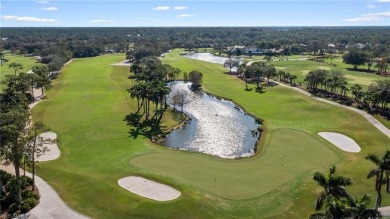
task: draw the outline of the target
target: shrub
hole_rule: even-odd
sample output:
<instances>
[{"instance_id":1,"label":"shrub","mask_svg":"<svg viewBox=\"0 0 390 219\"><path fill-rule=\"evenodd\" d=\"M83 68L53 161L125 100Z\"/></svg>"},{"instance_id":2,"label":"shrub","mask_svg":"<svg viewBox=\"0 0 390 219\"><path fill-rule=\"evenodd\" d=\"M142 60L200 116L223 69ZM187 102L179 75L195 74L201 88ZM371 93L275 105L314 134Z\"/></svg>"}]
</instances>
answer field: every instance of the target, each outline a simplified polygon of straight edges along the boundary
<instances>
[{"instance_id":1,"label":"shrub","mask_svg":"<svg viewBox=\"0 0 390 219\"><path fill-rule=\"evenodd\" d=\"M23 201L20 209L21 213L26 213L32 209L36 204L36 200L33 198L28 198Z\"/></svg>"},{"instance_id":2,"label":"shrub","mask_svg":"<svg viewBox=\"0 0 390 219\"><path fill-rule=\"evenodd\" d=\"M21 176L22 184L22 189L24 189L28 187L28 186L32 186L33 185L33 181L32 178L25 176Z\"/></svg>"},{"instance_id":3,"label":"shrub","mask_svg":"<svg viewBox=\"0 0 390 219\"><path fill-rule=\"evenodd\" d=\"M3 185L6 185L8 181L12 178L12 175L2 170L0 170L0 177Z\"/></svg>"},{"instance_id":4,"label":"shrub","mask_svg":"<svg viewBox=\"0 0 390 219\"><path fill-rule=\"evenodd\" d=\"M33 198L34 200L38 200L39 198L39 196L35 193L32 191L28 190L24 190L23 192L22 190L22 198L25 199Z\"/></svg>"},{"instance_id":5,"label":"shrub","mask_svg":"<svg viewBox=\"0 0 390 219\"><path fill-rule=\"evenodd\" d=\"M1 209L5 209L9 208L11 204L16 203L16 196L11 195L7 194L9 195L3 195L0 200L1 208Z\"/></svg>"},{"instance_id":6,"label":"shrub","mask_svg":"<svg viewBox=\"0 0 390 219\"><path fill-rule=\"evenodd\" d=\"M11 204L8 210L8 214L12 214L11 215L15 214L19 214L20 213L19 209L20 211L18 204L16 203L12 203L14 204Z\"/></svg>"}]
</instances>

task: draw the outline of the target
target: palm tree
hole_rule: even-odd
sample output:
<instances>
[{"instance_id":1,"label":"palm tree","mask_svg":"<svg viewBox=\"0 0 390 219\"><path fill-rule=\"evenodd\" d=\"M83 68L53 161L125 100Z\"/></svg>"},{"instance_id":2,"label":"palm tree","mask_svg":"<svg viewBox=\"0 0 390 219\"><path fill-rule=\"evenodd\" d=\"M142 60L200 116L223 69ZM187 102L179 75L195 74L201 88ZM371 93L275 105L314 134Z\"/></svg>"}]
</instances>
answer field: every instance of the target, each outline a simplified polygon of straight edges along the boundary
<instances>
[{"instance_id":1,"label":"palm tree","mask_svg":"<svg viewBox=\"0 0 390 219\"><path fill-rule=\"evenodd\" d=\"M140 109L140 90L139 88L141 87L137 86L139 84L137 84L133 86L129 89L130 95L130 96L132 99L136 98L137 100L137 107L138 107L137 111L141 110Z\"/></svg>"},{"instance_id":2,"label":"palm tree","mask_svg":"<svg viewBox=\"0 0 390 219\"><path fill-rule=\"evenodd\" d=\"M267 78L267 84L269 84L269 79L272 77L276 76L276 70L274 66L273 65L269 65L267 66L266 66L264 70L264 74Z\"/></svg>"},{"instance_id":3,"label":"palm tree","mask_svg":"<svg viewBox=\"0 0 390 219\"><path fill-rule=\"evenodd\" d=\"M252 72L253 67L249 66L244 68L246 69L243 71L245 84L246 88L246 90L249 90L248 85L248 80L252 78L253 76L253 70Z\"/></svg>"},{"instance_id":4,"label":"palm tree","mask_svg":"<svg viewBox=\"0 0 390 219\"><path fill-rule=\"evenodd\" d=\"M0 62L2 67L4 65L2 64L9 61L6 59L5 58L5 54L2 52L0 52Z\"/></svg>"},{"instance_id":5,"label":"palm tree","mask_svg":"<svg viewBox=\"0 0 390 219\"><path fill-rule=\"evenodd\" d=\"M378 68L378 73L386 73L386 72L388 68L388 63L387 58L383 57L384 58L381 58L377 60L377 64L374 66Z\"/></svg>"},{"instance_id":6,"label":"palm tree","mask_svg":"<svg viewBox=\"0 0 390 219\"><path fill-rule=\"evenodd\" d=\"M43 96L44 94L44 87L45 89L49 89L53 86L51 86L51 81L49 77L49 70L47 66L46 65L40 66L37 65L32 67L32 71L39 76L39 77L36 82L38 88L41 88L42 94Z\"/></svg>"},{"instance_id":7,"label":"palm tree","mask_svg":"<svg viewBox=\"0 0 390 219\"><path fill-rule=\"evenodd\" d=\"M279 80L280 81L282 81L282 78L284 78L286 73L284 71L280 71L278 72Z\"/></svg>"},{"instance_id":8,"label":"palm tree","mask_svg":"<svg viewBox=\"0 0 390 219\"><path fill-rule=\"evenodd\" d=\"M375 206L376 211L381 205L382 198L381 191L382 185L386 183L387 185L387 190L389 193L389 174L388 176L390 169L390 151L388 150L387 150L382 158L379 157L375 154L370 154L364 157L376 165L376 168L369 171L368 176L367 174L367 179L371 178L375 176L375 189L377 193L377 196Z\"/></svg>"},{"instance_id":9,"label":"palm tree","mask_svg":"<svg viewBox=\"0 0 390 219\"><path fill-rule=\"evenodd\" d=\"M324 213L316 213L311 215L309 219L341 219L350 218L353 214L353 209L348 206L344 200L331 200L327 205Z\"/></svg>"},{"instance_id":10,"label":"palm tree","mask_svg":"<svg viewBox=\"0 0 390 219\"><path fill-rule=\"evenodd\" d=\"M295 84L295 79L296 81L297 77L296 75L292 75L290 78L290 83L291 85Z\"/></svg>"},{"instance_id":11,"label":"palm tree","mask_svg":"<svg viewBox=\"0 0 390 219\"><path fill-rule=\"evenodd\" d=\"M359 84L355 84L352 88L351 86L352 95L354 96L354 100L356 101L360 101L361 97L363 92L362 93L362 88Z\"/></svg>"},{"instance_id":12,"label":"palm tree","mask_svg":"<svg viewBox=\"0 0 390 219\"><path fill-rule=\"evenodd\" d=\"M344 187L352 184L352 182L350 178L335 175L336 171L336 167L332 166L329 170L329 174L326 176L319 172L315 172L313 178L322 188L323 186L324 191L320 193L320 194L316 201L315 210L319 210L323 207L324 203L329 203L332 201L337 200L343 198L350 198L349 194L347 192Z\"/></svg>"},{"instance_id":13,"label":"palm tree","mask_svg":"<svg viewBox=\"0 0 390 219\"><path fill-rule=\"evenodd\" d=\"M16 75L18 71L23 69L23 65L21 63L13 62L9 64L9 68L13 68L14 70L14 74L16 77Z\"/></svg>"},{"instance_id":14,"label":"palm tree","mask_svg":"<svg viewBox=\"0 0 390 219\"><path fill-rule=\"evenodd\" d=\"M47 149L43 144L43 139L39 135L45 132L49 131L49 129L43 122L39 121L36 121L32 126L29 131L28 143L29 147L28 149L29 151L29 159L31 159L32 171L32 175L33 185L34 185L35 179L35 156L39 156L47 150ZM34 186L33 187L32 185L32 190L34 190Z\"/></svg>"},{"instance_id":15,"label":"palm tree","mask_svg":"<svg viewBox=\"0 0 390 219\"><path fill-rule=\"evenodd\" d=\"M378 218L382 218L382 217L381 213L377 210L368 208L368 205L370 201L370 195L368 194L364 194L362 198L360 199L355 198L355 200L350 199L349 201L349 205L351 206L353 213L353 218L356 219Z\"/></svg>"}]
</instances>

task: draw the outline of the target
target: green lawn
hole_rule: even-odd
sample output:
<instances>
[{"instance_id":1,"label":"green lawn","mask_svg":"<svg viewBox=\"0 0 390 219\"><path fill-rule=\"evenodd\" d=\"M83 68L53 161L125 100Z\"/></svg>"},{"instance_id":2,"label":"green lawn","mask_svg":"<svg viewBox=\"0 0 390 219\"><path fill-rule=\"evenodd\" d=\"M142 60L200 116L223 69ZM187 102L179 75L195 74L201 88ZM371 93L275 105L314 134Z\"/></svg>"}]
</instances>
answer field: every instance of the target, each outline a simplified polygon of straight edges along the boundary
<instances>
[{"instance_id":1,"label":"green lawn","mask_svg":"<svg viewBox=\"0 0 390 219\"><path fill-rule=\"evenodd\" d=\"M346 64L342 62L342 58L341 57L333 59L332 63L337 65L333 66L327 63L321 63L308 60L300 61L288 60L290 61L284 61L270 62L275 66L278 71L284 71L298 76L296 83L302 82L307 74L312 70L319 69L317 68L328 70L339 70L344 74L347 79L348 84L351 88L355 84L360 84L365 91L368 86L376 81L381 80L389 80L388 77L381 76L374 73L368 73L356 71L351 71L352 65ZM360 66L359 69L366 69L366 66Z\"/></svg>"},{"instance_id":2,"label":"green lawn","mask_svg":"<svg viewBox=\"0 0 390 219\"><path fill-rule=\"evenodd\" d=\"M14 74L14 69L10 68L12 69L9 68L9 64L13 62L21 63L23 65L23 69L19 71L22 72L27 72L32 69L33 66L37 65L41 65L41 64L36 62L34 57L29 57L21 55L17 55L5 54L5 59L8 59L8 62L3 63L1 67L0 68L0 81L2 81L3 80L5 75L12 74ZM0 85L0 93L5 87L5 85L1 84Z\"/></svg>"},{"instance_id":3,"label":"green lawn","mask_svg":"<svg viewBox=\"0 0 390 219\"><path fill-rule=\"evenodd\" d=\"M178 56L181 50L175 50L163 58L163 63L168 63L185 71L198 70L204 73L204 89L217 95L232 99L242 106L249 112L265 120L266 131L259 146L260 152L252 158L233 160L227 160L201 154L174 150L154 145L140 135L135 139L129 135L129 128L123 120L126 114L136 111L136 101L131 100L126 90L130 84L127 67L112 67L108 63L116 63L124 59L124 55L109 55L92 58L77 59L65 67L62 74L54 82L53 89L47 92L48 98L33 109L33 120L42 120L58 134L61 156L58 160L39 164L39 174L53 186L70 206L83 213L96 218L219 218L242 217L307 218L314 208L313 204L316 196L320 191L311 178L315 170L326 171L330 165L337 164L340 173L350 177L354 180L354 186L349 189L353 195L360 196L365 192L374 193L372 181L364 178L372 165L363 158L368 152L382 153L389 143L389 139L378 131L361 116L350 111L319 102L286 88L278 87L267 87L264 94L244 91L245 83L232 76L224 74L225 70L222 66L193 60ZM118 186L117 179L130 175L140 175L172 186L182 191L182 196L177 200L160 203L141 198L126 191ZM334 131L343 133L355 139L362 146L362 152L357 154L344 153L315 134L320 131ZM390 198L385 195L384 204L390 204ZM174 124L167 117L164 124Z\"/></svg>"}]
</instances>

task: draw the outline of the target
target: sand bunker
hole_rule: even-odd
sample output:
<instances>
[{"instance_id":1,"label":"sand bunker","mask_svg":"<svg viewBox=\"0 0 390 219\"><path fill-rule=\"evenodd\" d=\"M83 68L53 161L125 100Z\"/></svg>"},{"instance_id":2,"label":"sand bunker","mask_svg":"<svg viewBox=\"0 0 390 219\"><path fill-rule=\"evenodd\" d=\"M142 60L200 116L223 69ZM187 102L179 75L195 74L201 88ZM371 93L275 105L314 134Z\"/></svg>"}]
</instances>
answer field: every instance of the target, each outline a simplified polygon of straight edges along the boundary
<instances>
[{"instance_id":1,"label":"sand bunker","mask_svg":"<svg viewBox=\"0 0 390 219\"><path fill-rule=\"evenodd\" d=\"M352 153L360 152L361 150L360 146L352 139L342 134L331 132L319 132L318 134L323 138L330 142L342 150L349 152L354 152Z\"/></svg>"},{"instance_id":2,"label":"sand bunker","mask_svg":"<svg viewBox=\"0 0 390 219\"><path fill-rule=\"evenodd\" d=\"M52 132L45 132L40 135L43 139L43 145L47 147L49 149L45 153L38 157L36 157L36 160L41 162L44 161L48 161L57 159L60 155L60 151L55 141L53 142L57 137L57 134Z\"/></svg>"},{"instance_id":3,"label":"sand bunker","mask_svg":"<svg viewBox=\"0 0 390 219\"><path fill-rule=\"evenodd\" d=\"M181 192L169 186L158 183L141 177L135 176L130 176L128 177L122 178L118 180L118 184L123 188L131 192L143 197L158 201L167 201L172 200L178 198L181 194Z\"/></svg>"},{"instance_id":4,"label":"sand bunker","mask_svg":"<svg viewBox=\"0 0 390 219\"><path fill-rule=\"evenodd\" d=\"M110 65L115 66L131 66L131 64L129 60L127 60L117 63L110 64Z\"/></svg>"}]
</instances>

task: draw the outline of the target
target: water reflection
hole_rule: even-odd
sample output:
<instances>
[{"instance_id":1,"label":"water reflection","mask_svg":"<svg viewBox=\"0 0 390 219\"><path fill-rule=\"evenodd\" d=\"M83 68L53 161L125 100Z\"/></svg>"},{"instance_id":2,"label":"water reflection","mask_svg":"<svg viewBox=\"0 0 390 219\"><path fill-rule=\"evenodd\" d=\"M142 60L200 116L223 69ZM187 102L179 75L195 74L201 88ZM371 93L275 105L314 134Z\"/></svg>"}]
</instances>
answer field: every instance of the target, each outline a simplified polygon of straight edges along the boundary
<instances>
[{"instance_id":1,"label":"water reflection","mask_svg":"<svg viewBox=\"0 0 390 219\"><path fill-rule=\"evenodd\" d=\"M211 63L221 64L223 65L228 58L224 57L222 57L216 56L210 53L192 53L184 55L185 57L202 61L210 62ZM232 72L236 72L237 70L237 68L235 66L233 69L232 67ZM242 62L241 58L240 60L239 58L240 62ZM233 59L235 59L234 57Z\"/></svg>"},{"instance_id":2,"label":"water reflection","mask_svg":"<svg viewBox=\"0 0 390 219\"><path fill-rule=\"evenodd\" d=\"M196 151L224 158L233 158L250 156L254 154L254 150L259 134L257 130L259 126L256 122L254 118L248 115L242 110L229 101L218 99L202 92L194 92L189 89L190 83L176 82L169 85L172 91L171 95L178 90L185 90L188 94L188 102L184 106L184 111L193 120L182 128L174 131L166 137L163 143L168 146L184 150Z\"/></svg>"}]
</instances>

